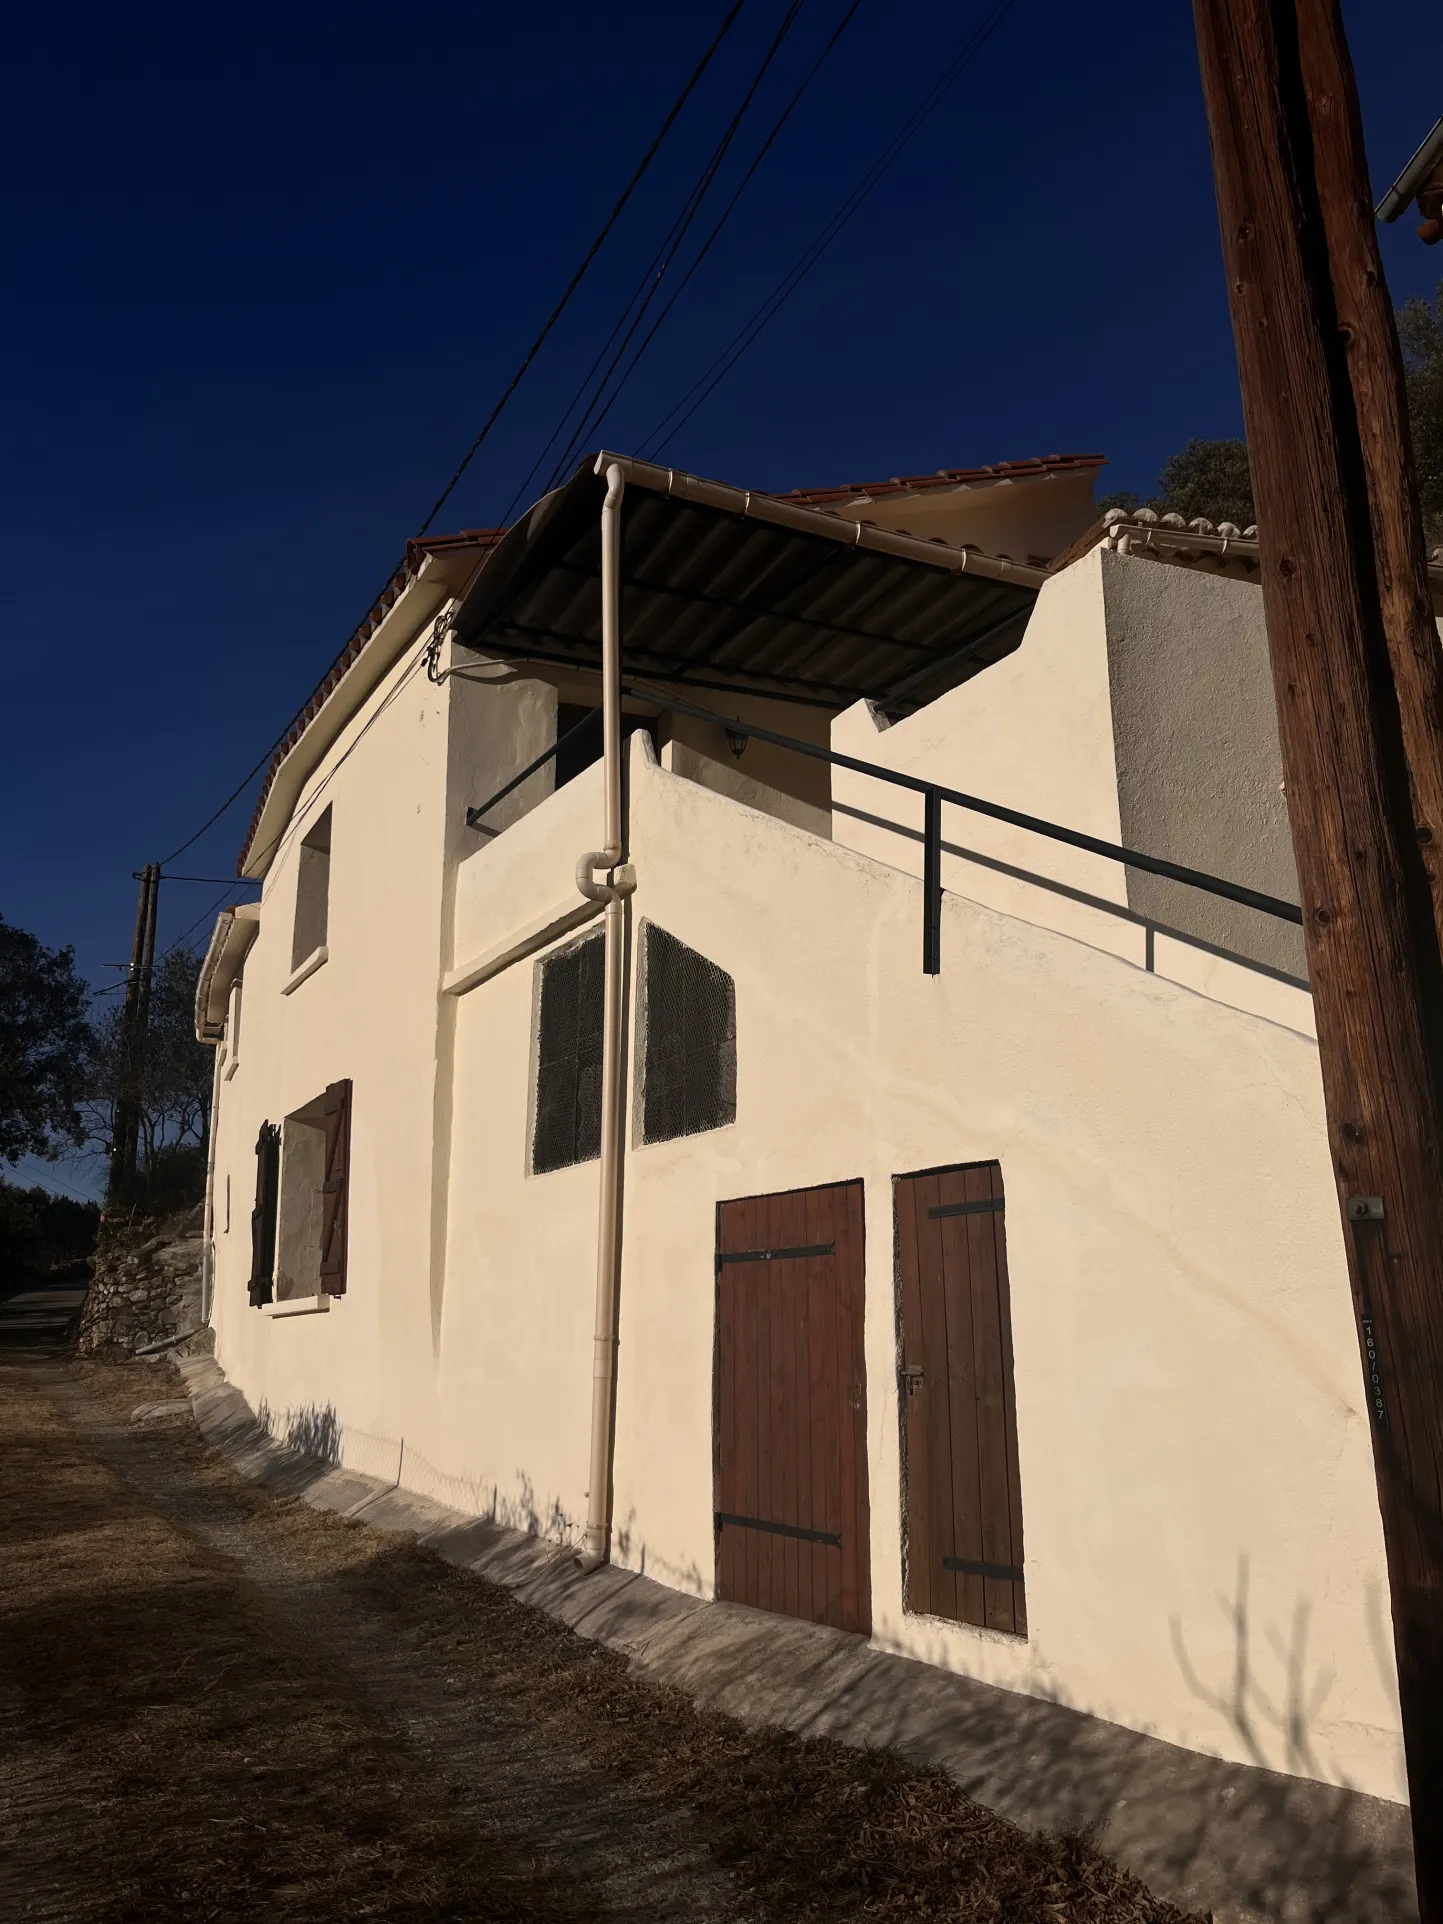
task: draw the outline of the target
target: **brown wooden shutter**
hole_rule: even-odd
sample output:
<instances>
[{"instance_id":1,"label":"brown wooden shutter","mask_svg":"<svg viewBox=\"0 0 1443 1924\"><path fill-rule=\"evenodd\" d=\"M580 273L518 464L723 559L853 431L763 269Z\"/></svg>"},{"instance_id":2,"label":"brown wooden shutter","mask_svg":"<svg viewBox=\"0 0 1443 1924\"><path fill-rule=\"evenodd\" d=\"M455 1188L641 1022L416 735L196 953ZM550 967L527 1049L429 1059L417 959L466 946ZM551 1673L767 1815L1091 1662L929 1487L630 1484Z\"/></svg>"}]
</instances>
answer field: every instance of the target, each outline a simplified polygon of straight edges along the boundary
<instances>
[{"instance_id":1,"label":"brown wooden shutter","mask_svg":"<svg viewBox=\"0 0 1443 1924\"><path fill-rule=\"evenodd\" d=\"M320 1275L323 1293L337 1296L345 1293L347 1276L348 1203L352 1085L350 1078L329 1085L324 1095L325 1169L323 1192Z\"/></svg>"},{"instance_id":2,"label":"brown wooden shutter","mask_svg":"<svg viewBox=\"0 0 1443 1924\"><path fill-rule=\"evenodd\" d=\"M991 1161L895 1179L895 1200L903 1340L901 1376L907 1524L906 1600L908 1609L1022 1635L1026 1633L1022 1525L1001 1166Z\"/></svg>"},{"instance_id":3,"label":"brown wooden shutter","mask_svg":"<svg viewBox=\"0 0 1443 1924\"><path fill-rule=\"evenodd\" d=\"M255 1203L252 1213L252 1268L249 1284L249 1299L252 1306L260 1306L273 1300L279 1185L280 1127L263 1121L256 1143L257 1170Z\"/></svg>"}]
</instances>

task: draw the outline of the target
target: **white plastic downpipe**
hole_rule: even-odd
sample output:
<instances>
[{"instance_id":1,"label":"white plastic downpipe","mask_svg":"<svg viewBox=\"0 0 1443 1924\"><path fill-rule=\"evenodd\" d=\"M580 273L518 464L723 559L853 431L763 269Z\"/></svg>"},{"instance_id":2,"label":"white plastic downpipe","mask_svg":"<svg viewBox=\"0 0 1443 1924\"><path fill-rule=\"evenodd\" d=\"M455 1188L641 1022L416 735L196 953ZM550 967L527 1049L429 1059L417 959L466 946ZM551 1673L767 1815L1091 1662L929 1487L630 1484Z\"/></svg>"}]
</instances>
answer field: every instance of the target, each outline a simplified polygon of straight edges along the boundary
<instances>
[{"instance_id":1,"label":"white plastic downpipe","mask_svg":"<svg viewBox=\"0 0 1443 1924\"><path fill-rule=\"evenodd\" d=\"M213 1052L213 1083L210 1110L205 1187L201 1284L200 1326L208 1325L210 1321L214 1284L215 1205L214 1200L216 1152L223 1060L227 1050L218 1047Z\"/></svg>"},{"instance_id":2,"label":"white plastic downpipe","mask_svg":"<svg viewBox=\"0 0 1443 1924\"><path fill-rule=\"evenodd\" d=\"M603 766L605 802L605 847L582 854L577 864L577 887L585 898L604 901L604 1007L602 1059L600 1167L588 1522L579 1563L586 1572L608 1563L611 1544L620 1267L624 1090L623 1032L628 898L636 886L634 869L623 861L620 650L621 646L620 561L624 471L614 462L607 469L607 489L601 515ZM606 881L597 880L597 871L606 871Z\"/></svg>"}]
</instances>

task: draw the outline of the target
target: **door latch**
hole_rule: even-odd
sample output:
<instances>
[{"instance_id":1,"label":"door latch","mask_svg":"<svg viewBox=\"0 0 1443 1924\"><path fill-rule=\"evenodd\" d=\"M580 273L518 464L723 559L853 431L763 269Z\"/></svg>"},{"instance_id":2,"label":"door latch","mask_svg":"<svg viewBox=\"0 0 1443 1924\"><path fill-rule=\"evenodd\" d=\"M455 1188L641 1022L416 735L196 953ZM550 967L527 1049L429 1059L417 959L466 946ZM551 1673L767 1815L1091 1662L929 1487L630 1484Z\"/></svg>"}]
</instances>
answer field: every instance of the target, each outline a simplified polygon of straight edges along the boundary
<instances>
[{"instance_id":1,"label":"door latch","mask_svg":"<svg viewBox=\"0 0 1443 1924\"><path fill-rule=\"evenodd\" d=\"M899 1373L905 1386L905 1393L910 1397L920 1386L923 1379L923 1369L918 1366L904 1366Z\"/></svg>"}]
</instances>

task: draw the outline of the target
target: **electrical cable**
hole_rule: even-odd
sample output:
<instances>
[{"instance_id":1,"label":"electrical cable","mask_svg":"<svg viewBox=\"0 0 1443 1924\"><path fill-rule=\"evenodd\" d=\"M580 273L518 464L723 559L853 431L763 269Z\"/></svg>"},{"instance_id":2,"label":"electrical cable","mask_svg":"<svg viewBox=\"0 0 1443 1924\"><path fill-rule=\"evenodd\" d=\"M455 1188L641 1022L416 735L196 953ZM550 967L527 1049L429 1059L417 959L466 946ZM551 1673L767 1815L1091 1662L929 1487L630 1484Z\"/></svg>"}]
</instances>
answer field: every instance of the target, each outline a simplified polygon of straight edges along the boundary
<instances>
[{"instance_id":1,"label":"electrical cable","mask_svg":"<svg viewBox=\"0 0 1443 1924\"><path fill-rule=\"evenodd\" d=\"M187 942L192 935L216 914L226 903L226 898L239 887L247 885L239 880L229 884L209 907L178 937L167 946L155 959L156 967Z\"/></svg>"},{"instance_id":2,"label":"electrical cable","mask_svg":"<svg viewBox=\"0 0 1443 1924\"><path fill-rule=\"evenodd\" d=\"M791 297L998 27L1016 0L997 0L953 61L797 262L699 379L639 445L643 458L656 459L689 421Z\"/></svg>"},{"instance_id":3,"label":"electrical cable","mask_svg":"<svg viewBox=\"0 0 1443 1924\"><path fill-rule=\"evenodd\" d=\"M186 943L190 936L220 910L226 903L227 898L239 888L255 885L244 879L238 879L229 883L211 905L178 937L164 950L154 958L152 968L158 967L169 955ZM129 973L127 969L127 975L119 980L93 992L92 1000L96 1000L124 989L129 982Z\"/></svg>"},{"instance_id":4,"label":"electrical cable","mask_svg":"<svg viewBox=\"0 0 1443 1924\"><path fill-rule=\"evenodd\" d=\"M804 0L791 0L783 20L737 110L710 157L663 246L642 280L647 289L618 347L584 409L582 418L547 481L548 491L564 477L578 449L591 434L591 418L617 366L627 350L665 276L670 269L710 189L760 85L797 18ZM641 295L640 287L623 315Z\"/></svg>"},{"instance_id":5,"label":"electrical cable","mask_svg":"<svg viewBox=\"0 0 1443 1924\"><path fill-rule=\"evenodd\" d=\"M251 863L270 857L297 832L308 813L367 735L424 666L431 643L428 639L419 649L399 679L377 706L353 739L309 795L305 811L292 814L283 828L266 843L249 851Z\"/></svg>"},{"instance_id":6,"label":"electrical cable","mask_svg":"<svg viewBox=\"0 0 1443 1924\"><path fill-rule=\"evenodd\" d=\"M604 422L652 341L718 238L746 188L807 90L862 4L862 0L854 0L767 135L729 201L621 375L600 411L594 414L587 431L588 438L598 437Z\"/></svg>"},{"instance_id":7,"label":"electrical cable","mask_svg":"<svg viewBox=\"0 0 1443 1924\"><path fill-rule=\"evenodd\" d=\"M795 22L805 0L791 0L788 9L739 106L692 191L674 227L660 267L597 386L591 402L587 403L581 420L547 481L547 492L566 474L577 451L591 433L591 418L617 366L631 342L715 180L716 175L765 76Z\"/></svg>"},{"instance_id":8,"label":"electrical cable","mask_svg":"<svg viewBox=\"0 0 1443 1924\"><path fill-rule=\"evenodd\" d=\"M431 509L414 538L420 539L430 528L441 507L449 497L555 325L683 109L742 10L745 0L733 0L710 44L677 97L644 155L553 311L463 459ZM200 839L236 802L283 744L289 725L205 823L160 863L162 869ZM370 605L374 606L391 584L393 572Z\"/></svg>"},{"instance_id":9,"label":"electrical cable","mask_svg":"<svg viewBox=\"0 0 1443 1924\"><path fill-rule=\"evenodd\" d=\"M559 300L482 427L417 532L417 539L426 533L475 456L561 316L655 156L665 138L739 15L745 0L735 0L717 32L671 109Z\"/></svg>"},{"instance_id":10,"label":"electrical cable","mask_svg":"<svg viewBox=\"0 0 1443 1924\"><path fill-rule=\"evenodd\" d=\"M507 524L589 390L600 367L624 328L628 329L617 356L624 353L701 204L739 124L740 112L714 152L613 326L527 475L519 484L500 519ZM794 0L784 23L783 31L763 65L763 73L799 10L802 0ZM545 491L555 485L555 477L568 467L577 438L574 434ZM755 80L741 108L743 113L758 84ZM603 386L611 371L610 366L596 390Z\"/></svg>"},{"instance_id":11,"label":"electrical cable","mask_svg":"<svg viewBox=\"0 0 1443 1924\"><path fill-rule=\"evenodd\" d=\"M260 759L220 806L202 826L159 864L161 869L187 850L218 821L246 790L280 746L289 730L290 723L287 728L265 752Z\"/></svg>"},{"instance_id":12,"label":"electrical cable","mask_svg":"<svg viewBox=\"0 0 1443 1924\"><path fill-rule=\"evenodd\" d=\"M65 1196L80 1203L89 1204L95 1202L95 1198L85 1196L54 1176L43 1178L33 1169L30 1173L30 1181L33 1186L45 1189L48 1181L56 1185ZM21 1172L20 1181L24 1182L24 1176Z\"/></svg>"}]
</instances>

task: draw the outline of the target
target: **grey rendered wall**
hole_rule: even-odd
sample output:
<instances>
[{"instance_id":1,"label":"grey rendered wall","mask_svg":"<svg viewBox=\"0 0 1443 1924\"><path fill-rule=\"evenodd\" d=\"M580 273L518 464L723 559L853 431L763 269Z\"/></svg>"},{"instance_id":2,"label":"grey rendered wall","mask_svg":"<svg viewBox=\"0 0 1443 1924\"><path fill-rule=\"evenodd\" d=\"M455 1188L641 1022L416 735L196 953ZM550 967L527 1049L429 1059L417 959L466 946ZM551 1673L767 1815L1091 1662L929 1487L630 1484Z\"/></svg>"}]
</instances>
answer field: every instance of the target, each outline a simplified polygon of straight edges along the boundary
<instances>
[{"instance_id":1,"label":"grey rendered wall","mask_svg":"<svg viewBox=\"0 0 1443 1924\"><path fill-rule=\"evenodd\" d=\"M1108 552L1102 556L1110 684L1123 842L1129 847L1178 862L1296 903L1298 899L1261 595L1256 585ZM1158 923L1302 979L1307 973L1300 928L1156 876L1128 870L1128 905Z\"/></svg>"}]
</instances>

